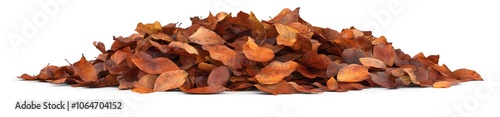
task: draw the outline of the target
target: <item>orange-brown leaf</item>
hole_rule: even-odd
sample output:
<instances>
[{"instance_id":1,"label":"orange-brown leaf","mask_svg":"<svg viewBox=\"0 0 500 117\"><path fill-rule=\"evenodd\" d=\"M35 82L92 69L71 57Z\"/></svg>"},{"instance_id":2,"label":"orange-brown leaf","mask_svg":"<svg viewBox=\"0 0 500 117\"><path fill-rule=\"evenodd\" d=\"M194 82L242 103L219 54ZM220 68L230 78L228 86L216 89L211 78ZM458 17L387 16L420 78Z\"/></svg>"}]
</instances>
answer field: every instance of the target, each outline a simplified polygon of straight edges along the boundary
<instances>
[{"instance_id":1,"label":"orange-brown leaf","mask_svg":"<svg viewBox=\"0 0 500 117\"><path fill-rule=\"evenodd\" d=\"M196 30L190 37L189 35L189 40L190 42L202 45L217 44L224 44L225 42L225 40L217 34L211 30L207 29L202 26Z\"/></svg>"},{"instance_id":2,"label":"orange-brown leaf","mask_svg":"<svg viewBox=\"0 0 500 117\"><path fill-rule=\"evenodd\" d=\"M294 71L295 71L299 64L293 61L284 62L274 61L262 69L260 73L255 76L259 83L264 84L275 84L281 81L287 76L288 76Z\"/></svg>"},{"instance_id":3,"label":"orange-brown leaf","mask_svg":"<svg viewBox=\"0 0 500 117\"><path fill-rule=\"evenodd\" d=\"M351 64L346 66L341 69L340 70L337 75L337 80L340 82L359 82L365 80L369 78L369 74L368 69L367 67L355 64Z\"/></svg>"},{"instance_id":4,"label":"orange-brown leaf","mask_svg":"<svg viewBox=\"0 0 500 117\"><path fill-rule=\"evenodd\" d=\"M172 71L168 71L163 73L159 76L158 77L155 82L153 91L157 91L155 92L161 91L165 91L174 89L178 88L182 86L186 80L189 74L186 71L182 70L176 70Z\"/></svg>"},{"instance_id":5,"label":"orange-brown leaf","mask_svg":"<svg viewBox=\"0 0 500 117\"><path fill-rule=\"evenodd\" d=\"M380 45L375 45L373 48L373 53L374 57L384 62L387 66L391 66L393 65L396 58L396 53L393 46L389 44L378 44Z\"/></svg>"},{"instance_id":6,"label":"orange-brown leaf","mask_svg":"<svg viewBox=\"0 0 500 117\"><path fill-rule=\"evenodd\" d=\"M454 77L459 80L464 81L474 80L478 80L482 81L483 80L482 78L476 71L463 68L462 69L458 69L454 71L453 72Z\"/></svg>"},{"instance_id":7,"label":"orange-brown leaf","mask_svg":"<svg viewBox=\"0 0 500 117\"><path fill-rule=\"evenodd\" d=\"M252 38L248 37L247 41L242 47L244 55L250 60L261 62L269 61L270 60L274 58L274 52L270 49L258 46L254 41Z\"/></svg>"},{"instance_id":8,"label":"orange-brown leaf","mask_svg":"<svg viewBox=\"0 0 500 117\"><path fill-rule=\"evenodd\" d=\"M160 74L168 71L179 70L180 68L173 62L170 59L162 57L158 57L148 61L141 59L132 59L132 61L140 70L144 71L149 74Z\"/></svg>"},{"instance_id":9,"label":"orange-brown leaf","mask_svg":"<svg viewBox=\"0 0 500 117\"><path fill-rule=\"evenodd\" d=\"M254 86L258 89L264 92L266 92L274 95L281 94L292 94L296 92L296 91L293 86L290 85L290 84L283 80L280 81L274 84L255 84Z\"/></svg>"},{"instance_id":10,"label":"orange-brown leaf","mask_svg":"<svg viewBox=\"0 0 500 117\"><path fill-rule=\"evenodd\" d=\"M138 23L138 24L135 30L136 31L140 34L143 35L146 33L151 34L155 34L162 31L162 25L157 21L153 22L155 23L142 24L144 23Z\"/></svg>"},{"instance_id":11,"label":"orange-brown leaf","mask_svg":"<svg viewBox=\"0 0 500 117\"><path fill-rule=\"evenodd\" d=\"M86 60L86 58L82 55L81 59L72 66L74 67L72 67L76 73L74 74L78 74L83 81L86 82L92 82L97 80L97 71L94 67L90 62Z\"/></svg>"},{"instance_id":12,"label":"orange-brown leaf","mask_svg":"<svg viewBox=\"0 0 500 117\"><path fill-rule=\"evenodd\" d=\"M360 61L362 65L369 67L380 68L387 68L385 63L380 60L370 57L362 57L364 58L359 58L359 62Z\"/></svg>"}]
</instances>

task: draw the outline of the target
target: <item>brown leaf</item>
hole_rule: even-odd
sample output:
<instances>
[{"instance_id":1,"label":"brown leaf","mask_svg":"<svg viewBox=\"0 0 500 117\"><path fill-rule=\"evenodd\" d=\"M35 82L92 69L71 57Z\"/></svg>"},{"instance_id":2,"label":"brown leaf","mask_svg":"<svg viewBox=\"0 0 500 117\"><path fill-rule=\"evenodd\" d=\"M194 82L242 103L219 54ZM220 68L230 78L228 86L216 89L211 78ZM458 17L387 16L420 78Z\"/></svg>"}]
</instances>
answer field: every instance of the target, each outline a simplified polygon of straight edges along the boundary
<instances>
[{"instance_id":1,"label":"brown leaf","mask_svg":"<svg viewBox=\"0 0 500 117\"><path fill-rule=\"evenodd\" d=\"M203 44L202 49L208 51L210 55L211 58L221 61L223 64L228 66L233 69L241 68L241 65L238 60L237 62L236 56L237 56L235 51L231 49L224 45L204 45Z\"/></svg>"},{"instance_id":2,"label":"brown leaf","mask_svg":"<svg viewBox=\"0 0 500 117\"><path fill-rule=\"evenodd\" d=\"M464 82L465 81L473 80L477 80L481 81L483 80L482 78L476 71L463 68L462 69L458 69L454 71L453 70L453 75L455 78Z\"/></svg>"},{"instance_id":3,"label":"brown leaf","mask_svg":"<svg viewBox=\"0 0 500 117\"><path fill-rule=\"evenodd\" d=\"M105 46L102 42L98 42L94 41L93 44L101 53L105 53L106 52L105 47Z\"/></svg>"},{"instance_id":4,"label":"brown leaf","mask_svg":"<svg viewBox=\"0 0 500 117\"><path fill-rule=\"evenodd\" d=\"M167 47L169 52L169 53L183 55L188 55L192 54L193 55L197 55L199 54L197 50L192 46L187 43L180 42L176 41L172 41L174 42L169 43Z\"/></svg>"},{"instance_id":5,"label":"brown leaf","mask_svg":"<svg viewBox=\"0 0 500 117\"><path fill-rule=\"evenodd\" d=\"M286 82L287 81L282 80L274 84L255 84L254 86L258 89L264 92L266 92L274 95L281 94L292 94L296 92L296 91L293 86Z\"/></svg>"},{"instance_id":6,"label":"brown leaf","mask_svg":"<svg viewBox=\"0 0 500 117\"><path fill-rule=\"evenodd\" d=\"M362 65L369 67L380 68L385 68L383 69L387 68L385 63L380 60L370 57L362 57L364 58L359 58L359 62L360 61Z\"/></svg>"},{"instance_id":7,"label":"brown leaf","mask_svg":"<svg viewBox=\"0 0 500 117\"><path fill-rule=\"evenodd\" d=\"M199 27L190 37L189 35L189 41L193 43L195 43L201 45L218 44L224 44L225 42L225 40L223 39L218 35L214 32L210 30L203 27Z\"/></svg>"},{"instance_id":8,"label":"brown leaf","mask_svg":"<svg viewBox=\"0 0 500 117\"><path fill-rule=\"evenodd\" d=\"M437 81L439 82L435 82L433 85L434 88L446 88L451 87L451 83L447 81Z\"/></svg>"},{"instance_id":9,"label":"brown leaf","mask_svg":"<svg viewBox=\"0 0 500 117\"><path fill-rule=\"evenodd\" d=\"M152 91L154 89L155 81L157 80L158 76L159 75L149 74L147 75L145 75L140 78L138 82L137 82L132 85L136 88L143 88L150 89Z\"/></svg>"},{"instance_id":10,"label":"brown leaf","mask_svg":"<svg viewBox=\"0 0 500 117\"><path fill-rule=\"evenodd\" d=\"M278 24L274 24L274 25L276 29L279 34L277 38L276 36L277 45L293 46L297 40L297 34L299 34L299 32L292 27L289 26L284 24L276 23Z\"/></svg>"},{"instance_id":11,"label":"brown leaf","mask_svg":"<svg viewBox=\"0 0 500 117\"><path fill-rule=\"evenodd\" d=\"M85 57L82 55L81 59L77 62L73 64L72 68L76 73L74 74L78 74L83 81L86 82L92 82L97 80L97 71L92 65L89 61L87 61Z\"/></svg>"},{"instance_id":12,"label":"brown leaf","mask_svg":"<svg viewBox=\"0 0 500 117\"><path fill-rule=\"evenodd\" d=\"M341 55L342 62L344 62L348 64L357 64L361 65L361 63L359 59L360 58L366 57L367 56L365 52L362 50L358 48L349 48L351 49L347 49L343 50L342 54Z\"/></svg>"},{"instance_id":13,"label":"brown leaf","mask_svg":"<svg viewBox=\"0 0 500 117\"><path fill-rule=\"evenodd\" d=\"M222 85L226 84L230 76L230 72L228 68L224 66L221 66L214 68L210 74L209 75L207 81L207 83L209 86L214 85Z\"/></svg>"},{"instance_id":14,"label":"brown leaf","mask_svg":"<svg viewBox=\"0 0 500 117\"><path fill-rule=\"evenodd\" d=\"M149 60L137 59L132 59L133 63L141 70L144 71L149 74L160 74L169 71L180 70L180 68L173 62L170 59L162 57L158 57L148 61Z\"/></svg>"},{"instance_id":15,"label":"brown leaf","mask_svg":"<svg viewBox=\"0 0 500 117\"><path fill-rule=\"evenodd\" d=\"M247 41L243 46L243 52L246 57L250 60L261 62L269 61L270 60L274 58L274 52L270 49L258 46L254 41L252 38L248 37Z\"/></svg>"},{"instance_id":16,"label":"brown leaf","mask_svg":"<svg viewBox=\"0 0 500 117\"><path fill-rule=\"evenodd\" d=\"M392 45L388 44L378 44L380 45L375 45L373 48L373 54L375 58L380 60L384 62L387 66L393 66L394 62L396 58L396 53Z\"/></svg>"},{"instance_id":17,"label":"brown leaf","mask_svg":"<svg viewBox=\"0 0 500 117\"><path fill-rule=\"evenodd\" d=\"M165 91L174 89L178 88L182 86L186 80L188 75L189 75L188 72L187 72L183 70L175 70L173 71L167 71L163 73L159 76L158 77L155 82L153 91L157 92L161 91Z\"/></svg>"},{"instance_id":18,"label":"brown leaf","mask_svg":"<svg viewBox=\"0 0 500 117\"><path fill-rule=\"evenodd\" d=\"M372 81L378 85L379 85L386 88L396 88L397 86L397 85L393 79L391 79L389 75L384 72L377 72L373 73L370 73L370 77Z\"/></svg>"},{"instance_id":19,"label":"brown leaf","mask_svg":"<svg viewBox=\"0 0 500 117\"><path fill-rule=\"evenodd\" d=\"M140 23L139 22L135 30L136 31L140 34L143 35L147 33L148 34L155 34L159 32L162 32L162 25L157 21L156 21L153 23L146 24Z\"/></svg>"},{"instance_id":20,"label":"brown leaf","mask_svg":"<svg viewBox=\"0 0 500 117\"><path fill-rule=\"evenodd\" d=\"M259 82L261 84L275 84L283 80L283 78L284 78L289 75L294 71L295 71L299 64L293 61L284 62L274 61L272 63L262 69L260 73L255 76L255 77Z\"/></svg>"},{"instance_id":21,"label":"brown leaf","mask_svg":"<svg viewBox=\"0 0 500 117\"><path fill-rule=\"evenodd\" d=\"M340 82L359 82L368 79L370 73L368 72L368 68L367 68L364 66L359 65L355 64L351 64L346 66L341 69L340 70L337 75L337 80Z\"/></svg>"},{"instance_id":22,"label":"brown leaf","mask_svg":"<svg viewBox=\"0 0 500 117\"><path fill-rule=\"evenodd\" d=\"M329 90L335 90L339 89L339 86L335 78L334 77L330 77L327 82L326 84Z\"/></svg>"},{"instance_id":23,"label":"brown leaf","mask_svg":"<svg viewBox=\"0 0 500 117\"><path fill-rule=\"evenodd\" d=\"M313 88L309 88L309 89L302 86L294 82L288 82L293 88L299 92L304 93L322 93L323 91L319 89Z\"/></svg>"},{"instance_id":24,"label":"brown leaf","mask_svg":"<svg viewBox=\"0 0 500 117\"><path fill-rule=\"evenodd\" d=\"M37 78L33 76L27 74L23 74L20 76L18 76L18 78L22 78L24 80L37 80Z\"/></svg>"},{"instance_id":25,"label":"brown leaf","mask_svg":"<svg viewBox=\"0 0 500 117\"><path fill-rule=\"evenodd\" d=\"M211 86L199 87L190 89L186 89L182 88L181 89L184 93L197 94L209 94L220 93L225 91L225 88L223 86L219 85L209 85Z\"/></svg>"}]
</instances>

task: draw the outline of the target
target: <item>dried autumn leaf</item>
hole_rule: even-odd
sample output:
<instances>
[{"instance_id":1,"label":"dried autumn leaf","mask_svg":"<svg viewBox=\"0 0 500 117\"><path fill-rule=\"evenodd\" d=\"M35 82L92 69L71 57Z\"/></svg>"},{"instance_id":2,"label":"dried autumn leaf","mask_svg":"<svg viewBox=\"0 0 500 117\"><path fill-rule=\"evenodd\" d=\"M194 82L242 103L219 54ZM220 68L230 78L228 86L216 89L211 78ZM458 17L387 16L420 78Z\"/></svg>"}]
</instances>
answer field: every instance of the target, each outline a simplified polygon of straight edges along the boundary
<instances>
[{"instance_id":1,"label":"dried autumn leaf","mask_svg":"<svg viewBox=\"0 0 500 117\"><path fill-rule=\"evenodd\" d=\"M287 81L282 80L274 84L255 84L254 86L258 89L264 92L266 92L274 95L281 94L292 94L296 92L296 91L293 86L286 82Z\"/></svg>"},{"instance_id":2,"label":"dried autumn leaf","mask_svg":"<svg viewBox=\"0 0 500 117\"><path fill-rule=\"evenodd\" d=\"M245 56L246 57L250 60L261 62L263 62L268 61L274 58L274 52L270 49L258 46L254 41L252 38L248 37L247 42L243 45L242 49Z\"/></svg>"},{"instance_id":3,"label":"dried autumn leaf","mask_svg":"<svg viewBox=\"0 0 500 117\"><path fill-rule=\"evenodd\" d=\"M101 53L105 53L106 52L105 47L105 46L102 42L98 42L94 41L93 44Z\"/></svg>"},{"instance_id":4,"label":"dried autumn leaf","mask_svg":"<svg viewBox=\"0 0 500 117\"><path fill-rule=\"evenodd\" d=\"M140 70L144 71L149 74L160 74L169 71L180 70L180 68L173 62L170 59L162 57L158 57L148 61L147 60L139 59L132 59L132 61Z\"/></svg>"},{"instance_id":5,"label":"dried autumn leaf","mask_svg":"<svg viewBox=\"0 0 500 117\"><path fill-rule=\"evenodd\" d=\"M329 90L337 90L339 87L337 82L334 77L330 77L326 84Z\"/></svg>"},{"instance_id":6,"label":"dried autumn leaf","mask_svg":"<svg viewBox=\"0 0 500 117\"><path fill-rule=\"evenodd\" d=\"M140 23L139 22L135 30L136 31L140 34L143 35L147 33L148 34L155 34L162 31L162 25L157 21L156 21L153 23L146 24Z\"/></svg>"},{"instance_id":7,"label":"dried autumn leaf","mask_svg":"<svg viewBox=\"0 0 500 117\"><path fill-rule=\"evenodd\" d=\"M351 48L343 50L342 54L341 55L342 62L344 62L348 64L357 64L361 65L361 61L360 63L359 58L362 58L367 56L365 52L362 50L358 48Z\"/></svg>"},{"instance_id":8,"label":"dried autumn leaf","mask_svg":"<svg viewBox=\"0 0 500 117\"><path fill-rule=\"evenodd\" d=\"M284 24L276 23L278 24L274 24L274 25L276 29L279 34L277 38L276 36L277 44L278 45L293 46L295 43L297 39L296 35L300 33L292 27L289 26Z\"/></svg>"},{"instance_id":9,"label":"dried autumn leaf","mask_svg":"<svg viewBox=\"0 0 500 117\"><path fill-rule=\"evenodd\" d=\"M186 71L182 70L176 70L172 71L167 71L161 74L158 77L155 82L153 91L157 92L160 91L165 91L174 89L178 88L182 86L186 80L189 74Z\"/></svg>"},{"instance_id":10,"label":"dried autumn leaf","mask_svg":"<svg viewBox=\"0 0 500 117\"><path fill-rule=\"evenodd\" d=\"M233 69L236 69L241 67L241 65L238 60L237 62L236 59L237 55L235 51L231 49L224 45L204 45L203 44L202 49L208 51L210 55L211 58L221 61L223 64L228 66Z\"/></svg>"},{"instance_id":11,"label":"dried autumn leaf","mask_svg":"<svg viewBox=\"0 0 500 117\"><path fill-rule=\"evenodd\" d=\"M225 42L225 40L214 32L210 30L203 27L199 27L190 37L189 35L189 41L193 43L195 43L201 45L218 44L224 44Z\"/></svg>"},{"instance_id":12,"label":"dried autumn leaf","mask_svg":"<svg viewBox=\"0 0 500 117\"><path fill-rule=\"evenodd\" d=\"M180 42L176 41L172 41L174 42L169 43L167 47L169 51L169 53L177 54L182 55L188 55L190 54L197 55L199 54L197 50L192 46L187 43Z\"/></svg>"},{"instance_id":13,"label":"dried autumn leaf","mask_svg":"<svg viewBox=\"0 0 500 117\"><path fill-rule=\"evenodd\" d=\"M82 55L81 59L79 61L74 64L73 64L72 68L76 73L74 74L78 74L83 81L86 82L92 82L97 80L97 70L93 67L91 63L87 61L85 57Z\"/></svg>"},{"instance_id":14,"label":"dried autumn leaf","mask_svg":"<svg viewBox=\"0 0 500 117\"><path fill-rule=\"evenodd\" d=\"M364 58L359 58L359 62L360 61L362 65L369 67L380 68L387 68L385 63L380 60L370 57L362 57Z\"/></svg>"},{"instance_id":15,"label":"dried autumn leaf","mask_svg":"<svg viewBox=\"0 0 500 117\"><path fill-rule=\"evenodd\" d=\"M193 88L191 89L187 89L181 88L182 91L186 93L195 94L211 94L223 92L225 91L225 88L223 86L219 85L209 85L209 86Z\"/></svg>"},{"instance_id":16,"label":"dried autumn leaf","mask_svg":"<svg viewBox=\"0 0 500 117\"><path fill-rule=\"evenodd\" d=\"M451 83L447 81L437 81L439 82L435 82L433 85L434 88L446 88L451 87Z\"/></svg>"},{"instance_id":17,"label":"dried autumn leaf","mask_svg":"<svg viewBox=\"0 0 500 117\"><path fill-rule=\"evenodd\" d=\"M340 82L359 82L368 79L370 73L368 72L368 68L367 68L364 66L359 65L355 64L351 64L346 66L341 69L340 70L337 75L337 80Z\"/></svg>"},{"instance_id":18,"label":"dried autumn leaf","mask_svg":"<svg viewBox=\"0 0 500 117\"><path fill-rule=\"evenodd\" d=\"M397 85L393 79L391 79L389 75L384 72L377 72L373 73L370 73L370 77L372 81L378 85L379 85L386 88L396 88L397 86Z\"/></svg>"},{"instance_id":19,"label":"dried autumn leaf","mask_svg":"<svg viewBox=\"0 0 500 117\"><path fill-rule=\"evenodd\" d=\"M462 69L458 69L454 71L453 72L453 76L457 79L462 81L477 80L481 81L483 80L482 78L476 71L463 68Z\"/></svg>"},{"instance_id":20,"label":"dried autumn leaf","mask_svg":"<svg viewBox=\"0 0 500 117\"><path fill-rule=\"evenodd\" d=\"M261 85L262 84L275 84L283 80L283 78L284 78L289 75L294 71L295 71L299 64L293 61L282 62L276 61L274 61L262 69L260 73L255 76L255 77Z\"/></svg>"},{"instance_id":21,"label":"dried autumn leaf","mask_svg":"<svg viewBox=\"0 0 500 117\"><path fill-rule=\"evenodd\" d=\"M373 53L374 57L382 61L388 66L393 66L394 62L396 58L396 53L392 45L388 44L378 44L380 45L375 45L373 48Z\"/></svg>"},{"instance_id":22,"label":"dried autumn leaf","mask_svg":"<svg viewBox=\"0 0 500 117\"><path fill-rule=\"evenodd\" d=\"M224 66L221 66L214 68L210 74L209 75L207 81L207 83L209 86L214 85L221 85L226 84L230 76L230 72L228 68Z\"/></svg>"},{"instance_id":23,"label":"dried autumn leaf","mask_svg":"<svg viewBox=\"0 0 500 117\"><path fill-rule=\"evenodd\" d=\"M18 78L22 78L24 80L37 80L37 78L27 74L23 74L20 76L18 76Z\"/></svg>"},{"instance_id":24,"label":"dried autumn leaf","mask_svg":"<svg viewBox=\"0 0 500 117\"><path fill-rule=\"evenodd\" d=\"M310 88L310 89L304 87L294 82L288 82L292 87L293 85L293 88L299 92L306 93L322 93L323 91L319 89L314 88Z\"/></svg>"},{"instance_id":25,"label":"dried autumn leaf","mask_svg":"<svg viewBox=\"0 0 500 117\"><path fill-rule=\"evenodd\" d=\"M136 88L141 87L139 88L143 88L150 89L152 91L154 88L155 81L157 80L158 76L159 75L147 74L149 75L142 76L139 80L139 81L132 85Z\"/></svg>"}]
</instances>

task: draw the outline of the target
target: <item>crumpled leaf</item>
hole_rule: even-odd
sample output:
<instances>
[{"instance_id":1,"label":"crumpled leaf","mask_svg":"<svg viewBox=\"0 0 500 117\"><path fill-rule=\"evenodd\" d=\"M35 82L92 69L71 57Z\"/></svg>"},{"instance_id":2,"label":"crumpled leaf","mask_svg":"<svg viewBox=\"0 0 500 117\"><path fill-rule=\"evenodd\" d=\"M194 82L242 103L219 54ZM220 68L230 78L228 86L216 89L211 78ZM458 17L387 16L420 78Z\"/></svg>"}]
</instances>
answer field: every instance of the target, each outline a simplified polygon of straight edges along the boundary
<instances>
[{"instance_id":1,"label":"crumpled leaf","mask_svg":"<svg viewBox=\"0 0 500 117\"><path fill-rule=\"evenodd\" d=\"M140 34L143 35L147 33L148 34L155 34L162 31L162 25L157 21L155 21L155 22L151 24L152 23L148 24L138 23L136 28L135 31L136 31Z\"/></svg>"},{"instance_id":2,"label":"crumpled leaf","mask_svg":"<svg viewBox=\"0 0 500 117\"><path fill-rule=\"evenodd\" d=\"M279 34L277 38L276 36L277 44L278 45L293 46L297 40L297 34L299 34L299 32L292 27L288 26L284 24L276 23L278 24L274 24L274 25L276 29Z\"/></svg>"},{"instance_id":3,"label":"crumpled leaf","mask_svg":"<svg viewBox=\"0 0 500 117\"><path fill-rule=\"evenodd\" d=\"M85 57L82 55L81 59L77 62L74 64L73 64L72 68L76 73L74 74L78 74L82 81L83 80L85 82L92 82L97 80L97 71L92 65L89 61L87 61Z\"/></svg>"},{"instance_id":4,"label":"crumpled leaf","mask_svg":"<svg viewBox=\"0 0 500 117\"><path fill-rule=\"evenodd\" d=\"M295 71L299 64L293 61L282 62L276 61L274 61L262 69L260 73L255 76L255 77L261 85L262 84L275 84L283 80L283 78L284 78L289 75L294 71Z\"/></svg>"},{"instance_id":5,"label":"crumpled leaf","mask_svg":"<svg viewBox=\"0 0 500 117\"><path fill-rule=\"evenodd\" d=\"M182 86L186 80L189 74L186 71L182 70L175 70L173 71L167 71L159 75L155 82L153 91L157 92L160 91L165 91L174 89L178 88Z\"/></svg>"}]
</instances>

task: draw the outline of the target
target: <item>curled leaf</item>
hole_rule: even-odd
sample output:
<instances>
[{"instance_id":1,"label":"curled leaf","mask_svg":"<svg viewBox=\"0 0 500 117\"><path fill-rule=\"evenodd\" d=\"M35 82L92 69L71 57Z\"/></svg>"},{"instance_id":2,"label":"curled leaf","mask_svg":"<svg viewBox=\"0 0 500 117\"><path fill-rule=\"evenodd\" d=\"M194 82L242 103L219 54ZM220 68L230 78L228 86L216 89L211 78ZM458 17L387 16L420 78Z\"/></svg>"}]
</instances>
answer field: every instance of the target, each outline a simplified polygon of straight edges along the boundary
<instances>
[{"instance_id":1,"label":"curled leaf","mask_svg":"<svg viewBox=\"0 0 500 117\"><path fill-rule=\"evenodd\" d=\"M246 57L250 60L261 62L269 61L270 60L274 58L274 52L270 49L258 46L254 41L252 38L248 37L248 38L247 42L243 45L242 49L245 56Z\"/></svg>"}]
</instances>

